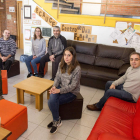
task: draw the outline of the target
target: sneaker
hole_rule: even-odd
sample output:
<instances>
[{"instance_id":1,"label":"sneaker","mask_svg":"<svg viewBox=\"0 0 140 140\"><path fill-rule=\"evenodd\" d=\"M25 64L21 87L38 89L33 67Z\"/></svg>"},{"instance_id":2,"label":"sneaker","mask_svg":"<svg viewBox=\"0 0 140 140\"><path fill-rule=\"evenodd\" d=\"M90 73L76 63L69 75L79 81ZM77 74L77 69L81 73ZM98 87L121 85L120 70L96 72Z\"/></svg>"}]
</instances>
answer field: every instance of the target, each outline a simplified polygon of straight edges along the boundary
<instances>
[{"instance_id":1,"label":"sneaker","mask_svg":"<svg viewBox=\"0 0 140 140\"><path fill-rule=\"evenodd\" d=\"M34 75L31 73L30 72L27 76L28 79L30 77Z\"/></svg>"},{"instance_id":2,"label":"sneaker","mask_svg":"<svg viewBox=\"0 0 140 140\"><path fill-rule=\"evenodd\" d=\"M46 126L49 128L51 128L53 125L53 121L51 122Z\"/></svg>"},{"instance_id":3,"label":"sneaker","mask_svg":"<svg viewBox=\"0 0 140 140\"><path fill-rule=\"evenodd\" d=\"M53 134L56 133L56 132L59 126L60 127L62 125L61 118L59 118L59 121L53 121L53 124L51 129L50 132L51 133Z\"/></svg>"},{"instance_id":4,"label":"sneaker","mask_svg":"<svg viewBox=\"0 0 140 140\"><path fill-rule=\"evenodd\" d=\"M53 81L54 81L54 78L49 79Z\"/></svg>"},{"instance_id":5,"label":"sneaker","mask_svg":"<svg viewBox=\"0 0 140 140\"><path fill-rule=\"evenodd\" d=\"M4 98L1 94L0 96L0 100L4 99Z\"/></svg>"},{"instance_id":6,"label":"sneaker","mask_svg":"<svg viewBox=\"0 0 140 140\"><path fill-rule=\"evenodd\" d=\"M44 78L44 75L38 74L38 77L43 78Z\"/></svg>"},{"instance_id":7,"label":"sneaker","mask_svg":"<svg viewBox=\"0 0 140 140\"><path fill-rule=\"evenodd\" d=\"M38 73L34 73L33 76L38 77Z\"/></svg>"}]
</instances>

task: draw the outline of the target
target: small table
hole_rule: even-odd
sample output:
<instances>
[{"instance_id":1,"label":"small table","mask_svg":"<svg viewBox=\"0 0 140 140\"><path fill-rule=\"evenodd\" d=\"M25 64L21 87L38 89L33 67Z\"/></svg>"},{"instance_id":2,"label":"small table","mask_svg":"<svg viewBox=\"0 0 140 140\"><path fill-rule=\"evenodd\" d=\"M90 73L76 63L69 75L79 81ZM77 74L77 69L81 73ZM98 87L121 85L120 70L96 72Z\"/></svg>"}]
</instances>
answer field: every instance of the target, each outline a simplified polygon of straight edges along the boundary
<instances>
[{"instance_id":1,"label":"small table","mask_svg":"<svg viewBox=\"0 0 140 140\"><path fill-rule=\"evenodd\" d=\"M6 140L8 136L9 136L13 133L12 132L8 130L1 127L0 128L0 140Z\"/></svg>"},{"instance_id":2,"label":"small table","mask_svg":"<svg viewBox=\"0 0 140 140\"><path fill-rule=\"evenodd\" d=\"M43 94L46 90L48 92L52 86L54 82L55 81L53 81L46 79L33 76L31 76L31 77L24 80L14 85L15 88L17 88L17 103L20 104L18 103L24 104L24 92L26 92L27 93L35 96L36 100L35 103L36 101L36 109L40 110L39 111L43 109ZM48 97L48 94L47 95Z\"/></svg>"}]
</instances>

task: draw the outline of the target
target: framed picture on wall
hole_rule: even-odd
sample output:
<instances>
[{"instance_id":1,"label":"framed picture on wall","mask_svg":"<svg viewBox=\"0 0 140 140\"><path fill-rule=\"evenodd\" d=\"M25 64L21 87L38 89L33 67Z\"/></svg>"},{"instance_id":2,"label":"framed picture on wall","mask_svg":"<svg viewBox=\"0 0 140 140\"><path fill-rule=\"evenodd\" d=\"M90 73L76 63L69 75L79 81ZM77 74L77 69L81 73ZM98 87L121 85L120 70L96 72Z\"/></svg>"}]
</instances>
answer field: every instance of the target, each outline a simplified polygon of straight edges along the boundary
<instances>
[{"instance_id":1,"label":"framed picture on wall","mask_svg":"<svg viewBox=\"0 0 140 140\"><path fill-rule=\"evenodd\" d=\"M24 19L31 19L31 6L29 5L24 5Z\"/></svg>"}]
</instances>

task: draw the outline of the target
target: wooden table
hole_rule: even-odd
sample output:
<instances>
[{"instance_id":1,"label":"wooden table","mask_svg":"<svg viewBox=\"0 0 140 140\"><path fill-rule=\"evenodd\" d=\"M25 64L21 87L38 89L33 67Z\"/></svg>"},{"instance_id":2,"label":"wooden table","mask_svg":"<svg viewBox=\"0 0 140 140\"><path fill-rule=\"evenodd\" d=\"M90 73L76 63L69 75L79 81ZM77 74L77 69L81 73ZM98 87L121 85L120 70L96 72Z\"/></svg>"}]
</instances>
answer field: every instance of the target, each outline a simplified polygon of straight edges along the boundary
<instances>
[{"instance_id":1,"label":"wooden table","mask_svg":"<svg viewBox=\"0 0 140 140\"><path fill-rule=\"evenodd\" d=\"M18 103L24 104L24 92L26 92L27 93L35 96L36 100L35 103L36 101L36 109L40 110L39 111L43 109L43 94L46 90L48 93L48 91L52 86L54 82L55 81L53 81L46 79L33 76L29 77L31 78L27 78L27 79L20 82L14 85L15 88L17 88L17 103L20 104ZM48 94L47 95L48 97Z\"/></svg>"},{"instance_id":2,"label":"wooden table","mask_svg":"<svg viewBox=\"0 0 140 140\"><path fill-rule=\"evenodd\" d=\"M3 140L8 139L6 138L12 134L12 132L8 130L1 127L0 128L0 140Z\"/></svg>"}]
</instances>

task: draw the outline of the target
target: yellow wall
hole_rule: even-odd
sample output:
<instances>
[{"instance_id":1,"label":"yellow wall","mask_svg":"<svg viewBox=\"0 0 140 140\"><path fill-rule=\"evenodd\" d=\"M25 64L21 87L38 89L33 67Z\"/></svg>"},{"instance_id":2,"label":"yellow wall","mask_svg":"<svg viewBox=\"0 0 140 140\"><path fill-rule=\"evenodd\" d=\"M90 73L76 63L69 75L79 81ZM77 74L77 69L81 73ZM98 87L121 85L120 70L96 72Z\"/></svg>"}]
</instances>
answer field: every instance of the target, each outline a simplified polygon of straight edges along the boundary
<instances>
[{"instance_id":1,"label":"yellow wall","mask_svg":"<svg viewBox=\"0 0 140 140\"><path fill-rule=\"evenodd\" d=\"M55 19L60 23L64 23L79 24L91 25L96 26L100 26L115 27L116 21L123 21L136 22L140 22L140 19L125 18L111 17L106 17L105 25L104 22L104 17L100 16L94 16L82 15L66 14L59 14L59 18L57 20L57 11L56 9L52 9L52 3L45 3L44 0L32 0L35 2L41 7Z\"/></svg>"}]
</instances>

